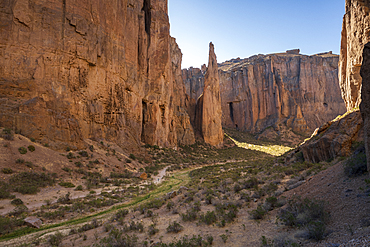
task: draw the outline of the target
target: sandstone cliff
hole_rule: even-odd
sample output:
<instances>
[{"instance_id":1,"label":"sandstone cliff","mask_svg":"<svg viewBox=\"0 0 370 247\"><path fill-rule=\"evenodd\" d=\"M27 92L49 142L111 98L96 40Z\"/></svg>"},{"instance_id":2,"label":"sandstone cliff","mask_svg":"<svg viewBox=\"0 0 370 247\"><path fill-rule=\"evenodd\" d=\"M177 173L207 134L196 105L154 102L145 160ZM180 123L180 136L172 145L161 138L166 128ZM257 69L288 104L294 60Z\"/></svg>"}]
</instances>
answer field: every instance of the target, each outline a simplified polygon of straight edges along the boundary
<instances>
[{"instance_id":1,"label":"sandstone cliff","mask_svg":"<svg viewBox=\"0 0 370 247\"><path fill-rule=\"evenodd\" d=\"M345 112L345 106L341 97L338 81L338 57L330 52L311 56L300 55L298 50L292 50L285 53L255 56L245 59L235 59L220 64L220 87L222 103L222 126L255 133L259 133L271 126L285 125L297 132L311 134L314 129L326 122ZM201 88L204 83L204 76L200 69L183 70L183 76L188 94L195 98L202 92Z\"/></svg>"},{"instance_id":2,"label":"sandstone cliff","mask_svg":"<svg viewBox=\"0 0 370 247\"><path fill-rule=\"evenodd\" d=\"M361 101L361 91L362 79L360 75L360 70L363 57L362 56L362 52L365 44L370 41L369 31L370 32L370 0L346 0L346 14L344 15L341 42L341 51L339 65L339 77L342 96L346 104L347 110L351 110L358 107Z\"/></svg>"},{"instance_id":3,"label":"sandstone cliff","mask_svg":"<svg viewBox=\"0 0 370 247\"><path fill-rule=\"evenodd\" d=\"M106 1L102 0L76 1L9 0L0 2L1 33L0 38L0 126L10 127L27 136L59 148L67 146L78 148L84 147L84 139L89 138L98 140L105 139L115 142L124 147L137 147L143 142L153 145L168 146L175 146L179 143L188 144L195 142L189 118L185 110L185 97L181 74L181 52L169 34L169 23L167 11L167 0L122 0Z\"/></svg>"},{"instance_id":4,"label":"sandstone cliff","mask_svg":"<svg viewBox=\"0 0 370 247\"><path fill-rule=\"evenodd\" d=\"M214 45L210 42L209 55L209 60L207 70L205 74L204 81L204 85L203 94L199 98L197 102L196 115L196 125L201 132L203 138L205 142L211 145L216 146L220 146L223 142L223 132L221 122L222 111L221 110L221 106L220 87L217 61L216 56L214 50Z\"/></svg>"},{"instance_id":5,"label":"sandstone cliff","mask_svg":"<svg viewBox=\"0 0 370 247\"><path fill-rule=\"evenodd\" d=\"M360 109L363 121L364 121L364 138L367 160L367 165L369 173L370 171L370 43L367 43L364 48L363 55L363 61L361 69L362 83L362 89L361 93L362 97L362 101L360 105Z\"/></svg>"}]
</instances>

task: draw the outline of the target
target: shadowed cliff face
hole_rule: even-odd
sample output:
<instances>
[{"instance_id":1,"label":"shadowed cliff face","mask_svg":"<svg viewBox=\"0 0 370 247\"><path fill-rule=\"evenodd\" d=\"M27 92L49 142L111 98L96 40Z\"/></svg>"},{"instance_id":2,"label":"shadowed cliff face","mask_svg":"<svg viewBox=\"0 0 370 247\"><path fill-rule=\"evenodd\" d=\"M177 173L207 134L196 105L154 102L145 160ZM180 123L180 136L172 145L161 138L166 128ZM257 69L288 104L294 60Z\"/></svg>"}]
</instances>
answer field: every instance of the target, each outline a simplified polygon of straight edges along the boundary
<instances>
[{"instance_id":1,"label":"shadowed cliff face","mask_svg":"<svg viewBox=\"0 0 370 247\"><path fill-rule=\"evenodd\" d=\"M111 140L125 147L137 147L143 142L153 145L168 146L176 146L178 142L186 144L194 142L189 117L184 109L185 95L181 77L181 52L169 35L169 22L167 12L167 0L123 0L105 1L101 0L83 1L75 1L10 0L0 2L1 33L0 38L0 125L13 128L25 135L44 142L59 143L57 147L69 146L79 148L83 146L85 138ZM170 57L178 57L174 62Z\"/></svg>"},{"instance_id":2,"label":"shadowed cliff face","mask_svg":"<svg viewBox=\"0 0 370 247\"><path fill-rule=\"evenodd\" d=\"M339 65L339 77L342 96L346 104L347 110L351 110L360 106L361 99L361 91L362 79L360 75L360 71L363 58L362 53L365 44L370 41L369 30L370 32L370 1L366 0L346 0L346 14L344 15L341 42L341 51Z\"/></svg>"},{"instance_id":3,"label":"shadowed cliff face","mask_svg":"<svg viewBox=\"0 0 370 247\"><path fill-rule=\"evenodd\" d=\"M326 122L345 112L345 106L340 95L340 89L338 85L338 72L337 68L338 56L330 53L313 56L299 55L299 51L290 51L286 53L254 56L243 60L237 59L225 62L219 66L221 99L222 99L222 123L224 127L234 128L255 133L259 133L269 127L284 124L295 131L308 134L316 128ZM187 93L193 97L198 97L204 81L202 71L195 69L183 70L183 77L186 85Z\"/></svg>"},{"instance_id":4,"label":"shadowed cliff face","mask_svg":"<svg viewBox=\"0 0 370 247\"><path fill-rule=\"evenodd\" d=\"M367 166L369 173L370 171L370 43L368 43L364 46L363 55L363 61L361 69L362 85L362 89L361 93L362 97L362 101L360 105L360 109L362 117L364 124L364 139L366 151L367 161Z\"/></svg>"}]
</instances>

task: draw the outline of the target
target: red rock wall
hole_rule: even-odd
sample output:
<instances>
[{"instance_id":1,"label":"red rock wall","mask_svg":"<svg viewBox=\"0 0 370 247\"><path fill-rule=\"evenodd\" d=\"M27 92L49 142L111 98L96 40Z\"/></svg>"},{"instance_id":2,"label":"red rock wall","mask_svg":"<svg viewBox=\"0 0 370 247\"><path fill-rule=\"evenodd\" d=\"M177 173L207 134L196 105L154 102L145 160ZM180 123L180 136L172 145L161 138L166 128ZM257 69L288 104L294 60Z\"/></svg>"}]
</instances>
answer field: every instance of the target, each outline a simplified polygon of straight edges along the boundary
<instances>
[{"instance_id":1,"label":"red rock wall","mask_svg":"<svg viewBox=\"0 0 370 247\"><path fill-rule=\"evenodd\" d=\"M346 111L340 92L338 81L338 56L326 53L315 56L307 56L296 54L281 53L283 54L260 55L245 59L235 59L220 64L220 88L222 103L222 126L230 128L235 128L254 133L258 133L271 126L284 124L298 132L309 134L316 128ZM200 85L204 84L204 77L202 73L193 73L194 69L188 71L183 69L183 76L188 94L197 97L202 90Z\"/></svg>"},{"instance_id":2,"label":"red rock wall","mask_svg":"<svg viewBox=\"0 0 370 247\"><path fill-rule=\"evenodd\" d=\"M79 1L65 0L2 0L0 4L0 125L13 128L25 135L54 145L58 148L69 146L77 148L84 147L84 138L106 139L117 143L124 147L137 147L143 142L153 145L168 146L176 146L178 142L192 142L189 124L186 115L180 120L176 116L179 111L185 114L181 109L185 96L182 88L178 88L179 80L183 80L174 66L179 66L179 61L172 61L171 57L181 57L180 49L171 48L171 43L167 10L167 0L83 0ZM188 131L178 139L179 126Z\"/></svg>"},{"instance_id":3,"label":"red rock wall","mask_svg":"<svg viewBox=\"0 0 370 247\"><path fill-rule=\"evenodd\" d=\"M342 93L342 96L349 111L358 107L361 101L361 91L362 79L360 75L360 71L363 58L362 53L365 44L370 41L370 0L346 0L346 14L344 14L341 43L341 51L339 65L339 81Z\"/></svg>"}]
</instances>

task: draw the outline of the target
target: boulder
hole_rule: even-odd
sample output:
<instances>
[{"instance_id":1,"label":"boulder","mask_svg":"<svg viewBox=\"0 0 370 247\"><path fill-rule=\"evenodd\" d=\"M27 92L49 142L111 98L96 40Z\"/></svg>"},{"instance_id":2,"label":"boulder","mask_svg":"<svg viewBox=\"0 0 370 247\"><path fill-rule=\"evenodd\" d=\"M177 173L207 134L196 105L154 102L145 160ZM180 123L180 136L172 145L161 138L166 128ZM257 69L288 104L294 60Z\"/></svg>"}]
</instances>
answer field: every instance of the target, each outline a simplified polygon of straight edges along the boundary
<instances>
[{"instance_id":1,"label":"boulder","mask_svg":"<svg viewBox=\"0 0 370 247\"><path fill-rule=\"evenodd\" d=\"M41 227L42 223L42 222L39 218L32 216L30 216L26 218L25 217L24 222L32 227L39 228Z\"/></svg>"}]
</instances>

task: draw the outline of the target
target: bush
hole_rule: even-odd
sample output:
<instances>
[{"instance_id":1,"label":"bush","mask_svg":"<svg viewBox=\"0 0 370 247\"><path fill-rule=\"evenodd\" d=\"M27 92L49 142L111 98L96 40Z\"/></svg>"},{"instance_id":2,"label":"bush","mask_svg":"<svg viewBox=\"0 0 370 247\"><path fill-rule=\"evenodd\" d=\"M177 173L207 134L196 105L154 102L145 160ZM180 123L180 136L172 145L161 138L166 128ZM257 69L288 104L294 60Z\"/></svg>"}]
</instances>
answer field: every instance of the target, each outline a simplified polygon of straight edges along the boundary
<instances>
[{"instance_id":1,"label":"bush","mask_svg":"<svg viewBox=\"0 0 370 247\"><path fill-rule=\"evenodd\" d=\"M28 148L28 149L30 152L34 152L35 151L35 147L33 145L29 145Z\"/></svg>"},{"instance_id":2,"label":"bush","mask_svg":"<svg viewBox=\"0 0 370 247\"><path fill-rule=\"evenodd\" d=\"M109 236L102 239L99 246L104 247L120 246L129 247L133 247L137 246L137 240L138 240L137 236L133 235L134 236L130 236L126 234L124 235L122 230L116 229L114 228L109 232Z\"/></svg>"},{"instance_id":3,"label":"bush","mask_svg":"<svg viewBox=\"0 0 370 247\"><path fill-rule=\"evenodd\" d=\"M154 235L160 231L156 228L155 224L151 224L148 228L148 233L150 236Z\"/></svg>"},{"instance_id":4,"label":"bush","mask_svg":"<svg viewBox=\"0 0 370 247\"><path fill-rule=\"evenodd\" d=\"M79 167L80 168L84 165L82 163L78 161L79 162L76 162L74 163L76 167Z\"/></svg>"},{"instance_id":5,"label":"bush","mask_svg":"<svg viewBox=\"0 0 370 247\"><path fill-rule=\"evenodd\" d=\"M12 129L4 128L2 131L1 137L6 140L13 140L14 138L13 134L11 130Z\"/></svg>"},{"instance_id":6,"label":"bush","mask_svg":"<svg viewBox=\"0 0 370 247\"><path fill-rule=\"evenodd\" d=\"M27 149L24 147L19 147L18 150L20 154L26 154L27 153Z\"/></svg>"},{"instance_id":7,"label":"bush","mask_svg":"<svg viewBox=\"0 0 370 247\"><path fill-rule=\"evenodd\" d=\"M8 184L2 181L0 181L0 199L12 198L11 197L13 196L10 194L11 188L12 187Z\"/></svg>"},{"instance_id":8,"label":"bush","mask_svg":"<svg viewBox=\"0 0 370 247\"><path fill-rule=\"evenodd\" d=\"M134 154L130 154L129 157L130 159L135 160L136 160L136 156Z\"/></svg>"},{"instance_id":9,"label":"bush","mask_svg":"<svg viewBox=\"0 0 370 247\"><path fill-rule=\"evenodd\" d=\"M350 157L345 164L345 168L344 168L346 176L353 177L361 175L367 171L367 160L365 150L360 150L357 154L355 151L355 154Z\"/></svg>"},{"instance_id":10,"label":"bush","mask_svg":"<svg viewBox=\"0 0 370 247\"><path fill-rule=\"evenodd\" d=\"M70 182L59 182L61 183L57 183L61 186L67 188L72 188L76 186L72 183Z\"/></svg>"},{"instance_id":11,"label":"bush","mask_svg":"<svg viewBox=\"0 0 370 247\"><path fill-rule=\"evenodd\" d=\"M322 240L323 240L325 235L326 229L326 225L324 222L318 221L314 221L316 222L310 222L307 227L308 233L308 237L317 241Z\"/></svg>"},{"instance_id":12,"label":"bush","mask_svg":"<svg viewBox=\"0 0 370 247\"><path fill-rule=\"evenodd\" d=\"M82 191L83 190L83 186L82 185L78 185L75 189L77 191Z\"/></svg>"},{"instance_id":13,"label":"bush","mask_svg":"<svg viewBox=\"0 0 370 247\"><path fill-rule=\"evenodd\" d=\"M258 205L257 209L250 211L249 213L252 219L263 219L265 216L267 212L263 207L259 206Z\"/></svg>"},{"instance_id":14,"label":"bush","mask_svg":"<svg viewBox=\"0 0 370 247\"><path fill-rule=\"evenodd\" d=\"M73 155L73 153L72 152L69 152L66 157L69 159L77 158Z\"/></svg>"},{"instance_id":15,"label":"bush","mask_svg":"<svg viewBox=\"0 0 370 247\"><path fill-rule=\"evenodd\" d=\"M7 174L12 174L13 172L14 171L10 168L3 168L2 171L2 173Z\"/></svg>"},{"instance_id":16,"label":"bush","mask_svg":"<svg viewBox=\"0 0 370 247\"><path fill-rule=\"evenodd\" d=\"M167 232L172 233L170 232L177 233L183 230L183 226L182 226L178 223L175 220L172 224L171 222L167 228Z\"/></svg>"},{"instance_id":17,"label":"bush","mask_svg":"<svg viewBox=\"0 0 370 247\"><path fill-rule=\"evenodd\" d=\"M16 205L22 205L23 203L23 201L21 199L17 198L13 200L12 199L11 204Z\"/></svg>"},{"instance_id":18,"label":"bush","mask_svg":"<svg viewBox=\"0 0 370 247\"><path fill-rule=\"evenodd\" d=\"M0 235L4 235L12 232L16 228L22 226L24 222L20 219L11 218L3 216L0 215Z\"/></svg>"},{"instance_id":19,"label":"bush","mask_svg":"<svg viewBox=\"0 0 370 247\"><path fill-rule=\"evenodd\" d=\"M62 242L63 237L62 233L58 232L56 234L52 235L50 235L48 241L46 242L52 246L60 246Z\"/></svg>"},{"instance_id":20,"label":"bush","mask_svg":"<svg viewBox=\"0 0 370 247\"><path fill-rule=\"evenodd\" d=\"M34 172L23 172L12 176L9 180L9 184L13 187L13 191L18 192L24 194L36 194L39 190L40 187L44 187L53 185L55 182L53 178L49 175L47 175L44 173L39 174Z\"/></svg>"},{"instance_id":21,"label":"bush","mask_svg":"<svg viewBox=\"0 0 370 247\"><path fill-rule=\"evenodd\" d=\"M326 224L329 218L329 214L325 210L325 203L322 201L312 200L306 199L308 198L303 199L300 197L294 197L290 200L289 200L287 208L280 211L278 216L278 220L284 224L291 227L304 227L307 229L309 237L316 240L321 240L324 236L326 228Z\"/></svg>"},{"instance_id":22,"label":"bush","mask_svg":"<svg viewBox=\"0 0 370 247\"><path fill-rule=\"evenodd\" d=\"M214 211L207 211L206 214L201 214L200 219L200 221L206 223L204 224L210 225L216 222L217 222L217 217Z\"/></svg>"},{"instance_id":23,"label":"bush","mask_svg":"<svg viewBox=\"0 0 370 247\"><path fill-rule=\"evenodd\" d=\"M80 151L79 154L81 157L88 157L89 156L87 152L88 151Z\"/></svg>"},{"instance_id":24,"label":"bush","mask_svg":"<svg viewBox=\"0 0 370 247\"><path fill-rule=\"evenodd\" d=\"M20 159L20 158L16 160L16 163L18 164L22 164L26 161L24 159Z\"/></svg>"},{"instance_id":25,"label":"bush","mask_svg":"<svg viewBox=\"0 0 370 247\"><path fill-rule=\"evenodd\" d=\"M185 214L181 214L182 220L185 221L195 221L198 217L197 211L193 209L189 209L191 210L187 210Z\"/></svg>"}]
</instances>

